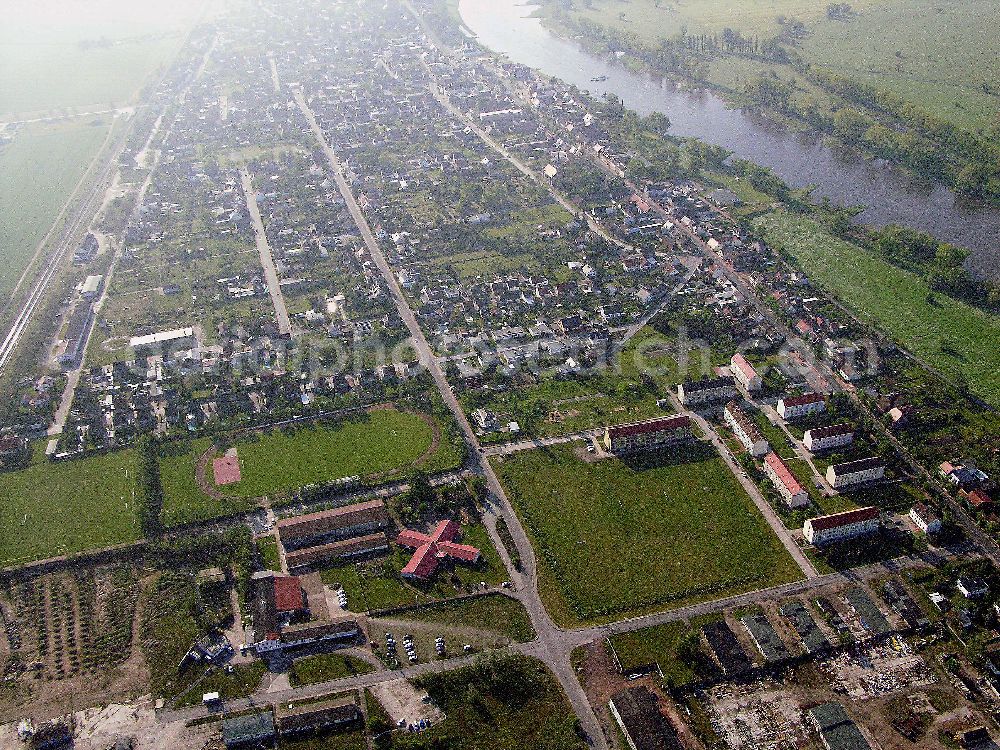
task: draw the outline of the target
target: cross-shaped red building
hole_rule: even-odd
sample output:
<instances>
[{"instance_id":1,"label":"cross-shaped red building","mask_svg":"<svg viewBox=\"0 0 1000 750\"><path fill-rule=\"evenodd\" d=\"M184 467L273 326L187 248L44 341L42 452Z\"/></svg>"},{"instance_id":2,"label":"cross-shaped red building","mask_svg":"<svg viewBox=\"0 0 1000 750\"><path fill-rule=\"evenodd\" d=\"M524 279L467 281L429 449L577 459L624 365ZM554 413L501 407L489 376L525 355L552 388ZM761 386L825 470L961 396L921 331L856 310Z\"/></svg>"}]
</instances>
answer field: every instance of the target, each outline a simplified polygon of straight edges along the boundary
<instances>
[{"instance_id":1,"label":"cross-shaped red building","mask_svg":"<svg viewBox=\"0 0 1000 750\"><path fill-rule=\"evenodd\" d=\"M406 529L399 534L396 540L396 544L416 550L407 564L400 573L403 577L426 581L434 573L442 559L449 558L474 565L480 559L480 550L469 545L460 544L453 541L460 535L460 525L452 520L438 522L430 535Z\"/></svg>"}]
</instances>

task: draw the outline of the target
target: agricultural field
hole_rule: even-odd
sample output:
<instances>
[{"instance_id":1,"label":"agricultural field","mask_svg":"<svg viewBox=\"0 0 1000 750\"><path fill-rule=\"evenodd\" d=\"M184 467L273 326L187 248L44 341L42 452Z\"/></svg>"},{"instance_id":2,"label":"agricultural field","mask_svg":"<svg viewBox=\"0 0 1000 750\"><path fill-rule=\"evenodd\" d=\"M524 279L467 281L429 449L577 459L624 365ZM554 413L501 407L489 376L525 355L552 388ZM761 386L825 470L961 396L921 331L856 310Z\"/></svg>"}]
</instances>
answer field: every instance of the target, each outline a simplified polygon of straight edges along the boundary
<instances>
[{"instance_id":1,"label":"agricultural field","mask_svg":"<svg viewBox=\"0 0 1000 750\"><path fill-rule=\"evenodd\" d=\"M105 115L53 123L31 123L16 128L12 141L0 146L0 297L7 297L30 262L38 245L100 150L112 126L112 117Z\"/></svg>"},{"instance_id":2,"label":"agricultural field","mask_svg":"<svg viewBox=\"0 0 1000 750\"><path fill-rule=\"evenodd\" d=\"M133 631L142 584L140 571L130 563L98 568L86 568L9 582L0 587L0 597L6 614L5 623L10 652L0 653L0 670L8 677L0 691L0 716L9 716L25 700L48 700L68 689L79 696L86 691L92 696L108 690L120 697L123 692L141 690L139 673L127 665L135 653ZM25 666L37 663L37 670L24 672Z\"/></svg>"},{"instance_id":3,"label":"agricultural field","mask_svg":"<svg viewBox=\"0 0 1000 750\"><path fill-rule=\"evenodd\" d=\"M885 331L900 344L952 380L964 380L971 391L991 403L1000 405L1000 319L941 294L931 295L927 283L914 274L898 268L856 246L831 236L812 220L783 213L771 213L754 220L754 227L771 245L786 252L816 282L835 295L862 319Z\"/></svg>"},{"instance_id":4,"label":"agricultural field","mask_svg":"<svg viewBox=\"0 0 1000 750\"><path fill-rule=\"evenodd\" d=\"M18 6L18 13L7 13L0 35L0 119L45 112L85 111L129 104L140 88L176 54L183 43L187 28L204 12L204 5L194 0L184 0L157 8L124 0L96 0L85 5L61 6L45 3Z\"/></svg>"},{"instance_id":5,"label":"agricultural field","mask_svg":"<svg viewBox=\"0 0 1000 750\"><path fill-rule=\"evenodd\" d=\"M526 451L495 462L495 466L531 536L539 558L541 593L555 620L564 625L603 620L673 607L796 579L798 569L720 458L704 443L684 449L684 455L605 460L590 464L579 459L572 445ZM577 574L586 568L588 576Z\"/></svg>"},{"instance_id":6,"label":"agricultural field","mask_svg":"<svg viewBox=\"0 0 1000 750\"><path fill-rule=\"evenodd\" d=\"M29 561L136 541L142 534L135 497L138 463L132 451L127 450L81 459L36 464L24 470L0 475L0 566L24 564Z\"/></svg>"}]
</instances>

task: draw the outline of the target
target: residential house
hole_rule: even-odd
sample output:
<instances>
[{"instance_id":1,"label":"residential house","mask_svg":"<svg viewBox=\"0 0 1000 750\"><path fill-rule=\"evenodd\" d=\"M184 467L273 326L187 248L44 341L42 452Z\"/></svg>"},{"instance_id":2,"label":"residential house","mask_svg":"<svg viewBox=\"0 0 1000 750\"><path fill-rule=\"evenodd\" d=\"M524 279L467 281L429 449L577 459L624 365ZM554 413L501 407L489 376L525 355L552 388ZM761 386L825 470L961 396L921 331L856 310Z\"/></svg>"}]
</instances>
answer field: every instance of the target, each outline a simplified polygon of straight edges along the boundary
<instances>
[{"instance_id":1,"label":"residential house","mask_svg":"<svg viewBox=\"0 0 1000 750\"><path fill-rule=\"evenodd\" d=\"M644 451L656 450L688 440L692 438L690 419L686 416L674 416L654 419L638 423L612 427L606 427L603 439L604 446L609 452L620 455Z\"/></svg>"},{"instance_id":2,"label":"residential house","mask_svg":"<svg viewBox=\"0 0 1000 750\"><path fill-rule=\"evenodd\" d=\"M726 422L749 453L756 458L763 456L770 451L770 446L756 425L736 402L732 401L725 407L724 418Z\"/></svg>"},{"instance_id":3,"label":"residential house","mask_svg":"<svg viewBox=\"0 0 1000 750\"><path fill-rule=\"evenodd\" d=\"M856 509L819 517L807 519L803 527L804 538L811 544L818 546L841 541L876 532L880 528L878 508L863 507Z\"/></svg>"},{"instance_id":4,"label":"residential house","mask_svg":"<svg viewBox=\"0 0 1000 750\"><path fill-rule=\"evenodd\" d=\"M785 396L778 400L777 410L782 419L789 421L825 411L826 407L826 397L822 394L812 392L796 396Z\"/></svg>"},{"instance_id":5,"label":"residential house","mask_svg":"<svg viewBox=\"0 0 1000 750\"><path fill-rule=\"evenodd\" d=\"M751 392L759 390L762 386L762 379L755 369L746 359L742 354L737 353L732 357L730 370L733 376L746 390Z\"/></svg>"},{"instance_id":6,"label":"residential house","mask_svg":"<svg viewBox=\"0 0 1000 750\"><path fill-rule=\"evenodd\" d=\"M808 451L816 453L843 447L852 443L854 439L854 425L843 423L840 424L806 430L803 442Z\"/></svg>"},{"instance_id":7,"label":"residential house","mask_svg":"<svg viewBox=\"0 0 1000 750\"><path fill-rule=\"evenodd\" d=\"M840 490L880 480L885 476L885 464L879 457L871 457L829 466L826 473L826 479L835 490Z\"/></svg>"},{"instance_id":8,"label":"residential house","mask_svg":"<svg viewBox=\"0 0 1000 750\"><path fill-rule=\"evenodd\" d=\"M916 502L910 511L909 517L916 526L922 531L927 534L934 534L940 532L941 528L941 519L936 513L925 504L921 502Z\"/></svg>"},{"instance_id":9,"label":"residential house","mask_svg":"<svg viewBox=\"0 0 1000 750\"><path fill-rule=\"evenodd\" d=\"M775 452L769 452L765 457L763 465L765 473L771 481L790 509L796 509L808 506L810 501L808 493L797 480L785 463Z\"/></svg>"},{"instance_id":10,"label":"residential house","mask_svg":"<svg viewBox=\"0 0 1000 750\"><path fill-rule=\"evenodd\" d=\"M695 406L732 399L737 394L732 378L726 377L718 377L716 378L705 378L700 380L683 382L677 386L678 398L684 406Z\"/></svg>"}]
</instances>

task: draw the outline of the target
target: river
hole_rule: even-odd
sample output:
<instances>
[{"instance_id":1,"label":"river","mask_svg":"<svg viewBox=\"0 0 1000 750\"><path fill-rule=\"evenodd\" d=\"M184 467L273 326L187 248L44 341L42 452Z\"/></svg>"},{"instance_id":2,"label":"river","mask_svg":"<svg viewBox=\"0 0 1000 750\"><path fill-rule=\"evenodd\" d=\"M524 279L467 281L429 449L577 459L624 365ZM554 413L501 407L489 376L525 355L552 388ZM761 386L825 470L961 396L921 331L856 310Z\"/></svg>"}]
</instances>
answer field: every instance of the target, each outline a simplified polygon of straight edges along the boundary
<instances>
[{"instance_id":1,"label":"river","mask_svg":"<svg viewBox=\"0 0 1000 750\"><path fill-rule=\"evenodd\" d=\"M1000 211L969 205L942 184L930 185L904 175L896 168L833 150L814 136L794 131L741 110L728 108L724 101L712 92L683 90L664 78L633 72L609 59L586 52L578 43L554 36L531 14L535 6L519 4L518 0L459 0L459 11L465 24L484 46L517 62L559 78L599 97L608 92L621 98L627 106L644 115L657 110L671 119L673 135L693 136L728 149L737 156L770 168L793 188L815 185L814 198L827 197L836 204L866 207L855 220L880 227L893 222L930 233L940 239L972 250L968 267L974 272L1000 281ZM605 81L593 82L592 78L606 76Z\"/></svg>"}]
</instances>

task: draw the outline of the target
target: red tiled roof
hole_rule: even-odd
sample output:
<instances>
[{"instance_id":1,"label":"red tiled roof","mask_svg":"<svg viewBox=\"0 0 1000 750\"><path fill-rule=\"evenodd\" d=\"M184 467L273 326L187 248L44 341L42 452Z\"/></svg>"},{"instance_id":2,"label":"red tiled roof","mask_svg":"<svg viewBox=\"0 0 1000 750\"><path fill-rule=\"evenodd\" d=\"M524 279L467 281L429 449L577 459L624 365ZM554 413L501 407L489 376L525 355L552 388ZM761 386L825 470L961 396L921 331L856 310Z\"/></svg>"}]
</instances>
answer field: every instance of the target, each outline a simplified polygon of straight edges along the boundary
<instances>
[{"instance_id":1,"label":"red tiled roof","mask_svg":"<svg viewBox=\"0 0 1000 750\"><path fill-rule=\"evenodd\" d=\"M966 496L970 504L974 507L980 507L986 505L992 504L993 500L984 491L977 489L970 492L968 492Z\"/></svg>"},{"instance_id":2,"label":"red tiled roof","mask_svg":"<svg viewBox=\"0 0 1000 750\"><path fill-rule=\"evenodd\" d=\"M238 457L234 456L222 456L213 460L213 469L214 479L216 486L222 486L235 483L241 481L241 471Z\"/></svg>"},{"instance_id":3,"label":"red tiled roof","mask_svg":"<svg viewBox=\"0 0 1000 750\"><path fill-rule=\"evenodd\" d=\"M878 509L873 507L865 507L829 515L817 517L809 520L814 531L836 528L877 518L879 514Z\"/></svg>"},{"instance_id":4,"label":"red tiled roof","mask_svg":"<svg viewBox=\"0 0 1000 750\"><path fill-rule=\"evenodd\" d=\"M446 520L438 523L432 533L433 542L449 542L457 538L460 532L461 528L459 524L452 520Z\"/></svg>"},{"instance_id":5,"label":"red tiled roof","mask_svg":"<svg viewBox=\"0 0 1000 750\"><path fill-rule=\"evenodd\" d=\"M276 577L274 579L274 586L275 604L277 612L292 612L304 609L302 588L298 577Z\"/></svg>"},{"instance_id":6,"label":"red tiled roof","mask_svg":"<svg viewBox=\"0 0 1000 750\"><path fill-rule=\"evenodd\" d=\"M401 572L403 576L411 576L423 579L428 578L436 569L438 565L438 560L436 546L433 542L419 547Z\"/></svg>"},{"instance_id":7,"label":"red tiled roof","mask_svg":"<svg viewBox=\"0 0 1000 750\"><path fill-rule=\"evenodd\" d=\"M432 538L425 534L408 529L404 529L396 538L396 542L398 545L416 549L431 542Z\"/></svg>"},{"instance_id":8,"label":"red tiled roof","mask_svg":"<svg viewBox=\"0 0 1000 750\"><path fill-rule=\"evenodd\" d=\"M641 434L676 430L690 427L690 418L686 416L676 416L674 417L666 417L633 424L609 428L611 439Z\"/></svg>"},{"instance_id":9,"label":"red tiled roof","mask_svg":"<svg viewBox=\"0 0 1000 750\"><path fill-rule=\"evenodd\" d=\"M802 395L782 398L782 401L785 407L794 406L798 406L825 401L825 397L823 394L815 393L807 393Z\"/></svg>"},{"instance_id":10,"label":"red tiled roof","mask_svg":"<svg viewBox=\"0 0 1000 750\"><path fill-rule=\"evenodd\" d=\"M453 520L445 520L438 523L431 534L427 535L407 529L403 530L397 537L397 544L408 547L417 548L415 553L401 571L403 575L426 579L436 570L440 559L452 558L467 562L475 562L479 559L480 551L474 547L453 542L461 532L461 526Z\"/></svg>"},{"instance_id":11,"label":"red tiled roof","mask_svg":"<svg viewBox=\"0 0 1000 750\"><path fill-rule=\"evenodd\" d=\"M454 542L446 541L437 544L439 557L452 557L467 562L476 562L480 556L480 550L470 545L460 544Z\"/></svg>"},{"instance_id":12,"label":"red tiled roof","mask_svg":"<svg viewBox=\"0 0 1000 750\"><path fill-rule=\"evenodd\" d=\"M765 456L765 461L791 495L795 495L804 491L804 489L788 468L782 459L777 454L772 451Z\"/></svg>"},{"instance_id":13,"label":"red tiled roof","mask_svg":"<svg viewBox=\"0 0 1000 750\"><path fill-rule=\"evenodd\" d=\"M758 376L757 372L749 362L740 354L735 354L732 359L731 364L739 369L747 379L752 379Z\"/></svg>"}]
</instances>

